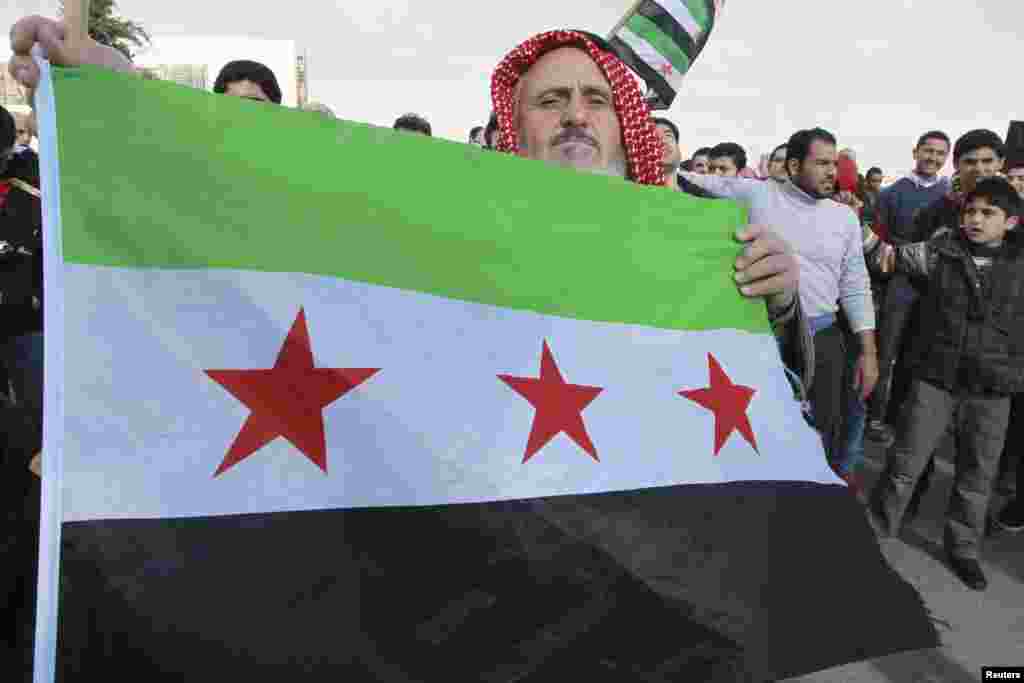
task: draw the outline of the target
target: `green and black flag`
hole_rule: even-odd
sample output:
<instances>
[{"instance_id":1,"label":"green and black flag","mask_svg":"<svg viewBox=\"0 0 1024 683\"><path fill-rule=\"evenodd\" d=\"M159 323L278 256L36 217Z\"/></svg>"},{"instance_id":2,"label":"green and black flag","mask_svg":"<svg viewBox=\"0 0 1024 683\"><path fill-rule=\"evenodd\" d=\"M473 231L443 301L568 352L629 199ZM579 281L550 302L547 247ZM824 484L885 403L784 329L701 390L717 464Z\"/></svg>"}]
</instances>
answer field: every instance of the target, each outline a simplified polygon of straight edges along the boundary
<instances>
[{"instance_id":1,"label":"green and black flag","mask_svg":"<svg viewBox=\"0 0 1024 683\"><path fill-rule=\"evenodd\" d=\"M668 109L675 97L682 79L702 50L724 4L724 0L640 0L611 33L609 40L617 55L645 81L648 87L647 100L652 109L660 110Z\"/></svg>"}]
</instances>

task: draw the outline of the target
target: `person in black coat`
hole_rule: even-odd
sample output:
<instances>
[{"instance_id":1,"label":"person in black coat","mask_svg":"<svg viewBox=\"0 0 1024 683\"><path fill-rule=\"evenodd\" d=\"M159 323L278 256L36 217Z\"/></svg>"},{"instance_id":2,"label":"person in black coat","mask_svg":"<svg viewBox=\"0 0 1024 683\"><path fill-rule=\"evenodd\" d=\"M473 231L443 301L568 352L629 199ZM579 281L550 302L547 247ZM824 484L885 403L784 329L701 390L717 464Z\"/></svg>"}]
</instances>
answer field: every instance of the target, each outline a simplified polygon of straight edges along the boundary
<instances>
[{"instance_id":1,"label":"person in black coat","mask_svg":"<svg viewBox=\"0 0 1024 683\"><path fill-rule=\"evenodd\" d=\"M0 450L0 557L4 558L5 571L0 572L0 600L6 607L0 620L0 651L5 647L10 654L1 658L14 666L8 671L0 671L0 680L19 680L26 670L31 671L39 524L39 482L28 466L41 447L42 404L42 222L38 156L30 149L16 146L16 127L13 115L0 106L0 322Z\"/></svg>"}]
</instances>

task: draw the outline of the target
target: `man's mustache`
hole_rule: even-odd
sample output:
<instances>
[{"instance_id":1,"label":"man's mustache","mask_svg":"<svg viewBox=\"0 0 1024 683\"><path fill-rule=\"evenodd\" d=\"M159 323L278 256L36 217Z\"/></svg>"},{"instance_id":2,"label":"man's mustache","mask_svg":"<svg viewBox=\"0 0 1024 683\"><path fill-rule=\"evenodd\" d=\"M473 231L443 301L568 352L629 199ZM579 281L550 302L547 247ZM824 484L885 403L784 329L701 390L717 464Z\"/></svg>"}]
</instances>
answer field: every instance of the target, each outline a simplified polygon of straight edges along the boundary
<instances>
[{"instance_id":1,"label":"man's mustache","mask_svg":"<svg viewBox=\"0 0 1024 683\"><path fill-rule=\"evenodd\" d=\"M600 148L599 144L595 138L591 136L582 128L567 128L552 139L551 146L556 146L571 142L580 142L589 144L596 148Z\"/></svg>"}]
</instances>

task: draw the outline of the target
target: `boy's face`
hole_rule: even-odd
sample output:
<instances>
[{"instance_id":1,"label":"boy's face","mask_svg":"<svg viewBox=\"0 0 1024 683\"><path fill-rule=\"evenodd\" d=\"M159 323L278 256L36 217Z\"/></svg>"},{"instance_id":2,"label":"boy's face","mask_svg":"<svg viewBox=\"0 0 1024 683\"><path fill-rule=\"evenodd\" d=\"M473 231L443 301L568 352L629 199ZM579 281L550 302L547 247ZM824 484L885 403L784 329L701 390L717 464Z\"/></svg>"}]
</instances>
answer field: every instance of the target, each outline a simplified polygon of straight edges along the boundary
<instances>
[{"instance_id":1,"label":"boy's face","mask_svg":"<svg viewBox=\"0 0 1024 683\"><path fill-rule=\"evenodd\" d=\"M974 243L989 246L998 246L1003 240L1008 230L1012 229L1017 221L1017 217L1009 217L1002 209L991 205L986 198L975 198L964 206L962 218L962 228L967 239Z\"/></svg>"}]
</instances>

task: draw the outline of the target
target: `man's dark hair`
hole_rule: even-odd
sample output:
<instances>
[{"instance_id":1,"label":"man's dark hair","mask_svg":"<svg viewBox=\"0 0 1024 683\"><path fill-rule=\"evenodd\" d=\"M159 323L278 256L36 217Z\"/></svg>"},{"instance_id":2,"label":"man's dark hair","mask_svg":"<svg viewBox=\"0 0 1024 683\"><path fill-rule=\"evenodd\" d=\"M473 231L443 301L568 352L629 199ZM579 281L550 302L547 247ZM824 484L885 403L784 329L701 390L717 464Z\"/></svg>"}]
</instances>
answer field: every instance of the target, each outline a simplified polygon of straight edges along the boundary
<instances>
[{"instance_id":1,"label":"man's dark hair","mask_svg":"<svg viewBox=\"0 0 1024 683\"><path fill-rule=\"evenodd\" d=\"M696 150L693 154L691 160L699 156L709 156L713 148L705 147L701 147Z\"/></svg>"},{"instance_id":2,"label":"man's dark hair","mask_svg":"<svg viewBox=\"0 0 1024 683\"><path fill-rule=\"evenodd\" d=\"M485 129L484 137L485 139L485 144L488 148L493 149L496 143L494 137L498 129L498 122L496 113L492 111Z\"/></svg>"},{"instance_id":3,"label":"man's dark hair","mask_svg":"<svg viewBox=\"0 0 1024 683\"><path fill-rule=\"evenodd\" d=\"M769 156L768 161L772 161L778 151L786 148L788 144L784 143L774 148Z\"/></svg>"},{"instance_id":4,"label":"man's dark hair","mask_svg":"<svg viewBox=\"0 0 1024 683\"><path fill-rule=\"evenodd\" d=\"M469 132L468 141L472 143L474 139L481 131L485 130L483 126L474 126Z\"/></svg>"},{"instance_id":5,"label":"man's dark hair","mask_svg":"<svg viewBox=\"0 0 1024 683\"><path fill-rule=\"evenodd\" d=\"M407 113L396 119L393 125L393 129L398 130L406 130L431 136L432 132L430 124L426 119L414 113Z\"/></svg>"},{"instance_id":6,"label":"man's dark hair","mask_svg":"<svg viewBox=\"0 0 1024 683\"><path fill-rule=\"evenodd\" d=\"M1022 201L1020 195L1010 184L1007 180L1001 177L991 177L978 181L975 189L966 194L964 201L964 208L974 199L984 199L992 206L997 207L1004 211L1007 217L1019 216L1022 209Z\"/></svg>"},{"instance_id":7,"label":"man's dark hair","mask_svg":"<svg viewBox=\"0 0 1024 683\"><path fill-rule=\"evenodd\" d=\"M815 141L820 141L835 146L836 144L836 138L828 131L819 127L815 127L817 128L801 130L792 135L786 145L787 151L786 159L787 169L789 160L796 160L801 163L806 159L810 152L811 147Z\"/></svg>"},{"instance_id":8,"label":"man's dark hair","mask_svg":"<svg viewBox=\"0 0 1024 683\"><path fill-rule=\"evenodd\" d=\"M667 119L662 117L652 117L652 122L657 125L662 125L668 128L672 131L676 143L678 143L680 138L679 128L674 123Z\"/></svg>"},{"instance_id":9,"label":"man's dark hair","mask_svg":"<svg viewBox=\"0 0 1024 683\"><path fill-rule=\"evenodd\" d=\"M745 151L739 144L731 142L723 142L710 149L708 156L712 159L724 157L728 157L732 159L737 169L741 170L747 167L747 156Z\"/></svg>"},{"instance_id":10,"label":"man's dark hair","mask_svg":"<svg viewBox=\"0 0 1024 683\"><path fill-rule=\"evenodd\" d=\"M5 108L0 105L0 152L5 152L11 149L15 145L17 138L17 129L14 116Z\"/></svg>"},{"instance_id":11,"label":"man's dark hair","mask_svg":"<svg viewBox=\"0 0 1024 683\"><path fill-rule=\"evenodd\" d=\"M257 84L274 104L282 104L282 93L276 77L271 69L258 62L247 60L237 60L228 63L221 70L217 77L213 89L215 93L224 94L231 83L247 80Z\"/></svg>"},{"instance_id":12,"label":"man's dark hair","mask_svg":"<svg viewBox=\"0 0 1024 683\"><path fill-rule=\"evenodd\" d=\"M692 172L692 165L693 163L691 159L682 161L680 166L681 170L685 172Z\"/></svg>"},{"instance_id":13,"label":"man's dark hair","mask_svg":"<svg viewBox=\"0 0 1024 683\"><path fill-rule=\"evenodd\" d=\"M868 178L874 174L884 175L883 170L878 167L872 167L866 172L865 178Z\"/></svg>"},{"instance_id":14,"label":"man's dark hair","mask_svg":"<svg viewBox=\"0 0 1024 683\"><path fill-rule=\"evenodd\" d=\"M988 147L992 149L996 156L1001 158L1005 157L1005 148L1001 137L996 133L987 129L975 129L964 134L956 141L953 152L954 165L958 164L960 158L977 150Z\"/></svg>"},{"instance_id":15,"label":"man's dark hair","mask_svg":"<svg viewBox=\"0 0 1024 683\"><path fill-rule=\"evenodd\" d=\"M951 147L952 143L948 135L940 130L934 130L925 133L919 137L915 149L919 148L929 140L943 140L946 144L947 148Z\"/></svg>"}]
</instances>

